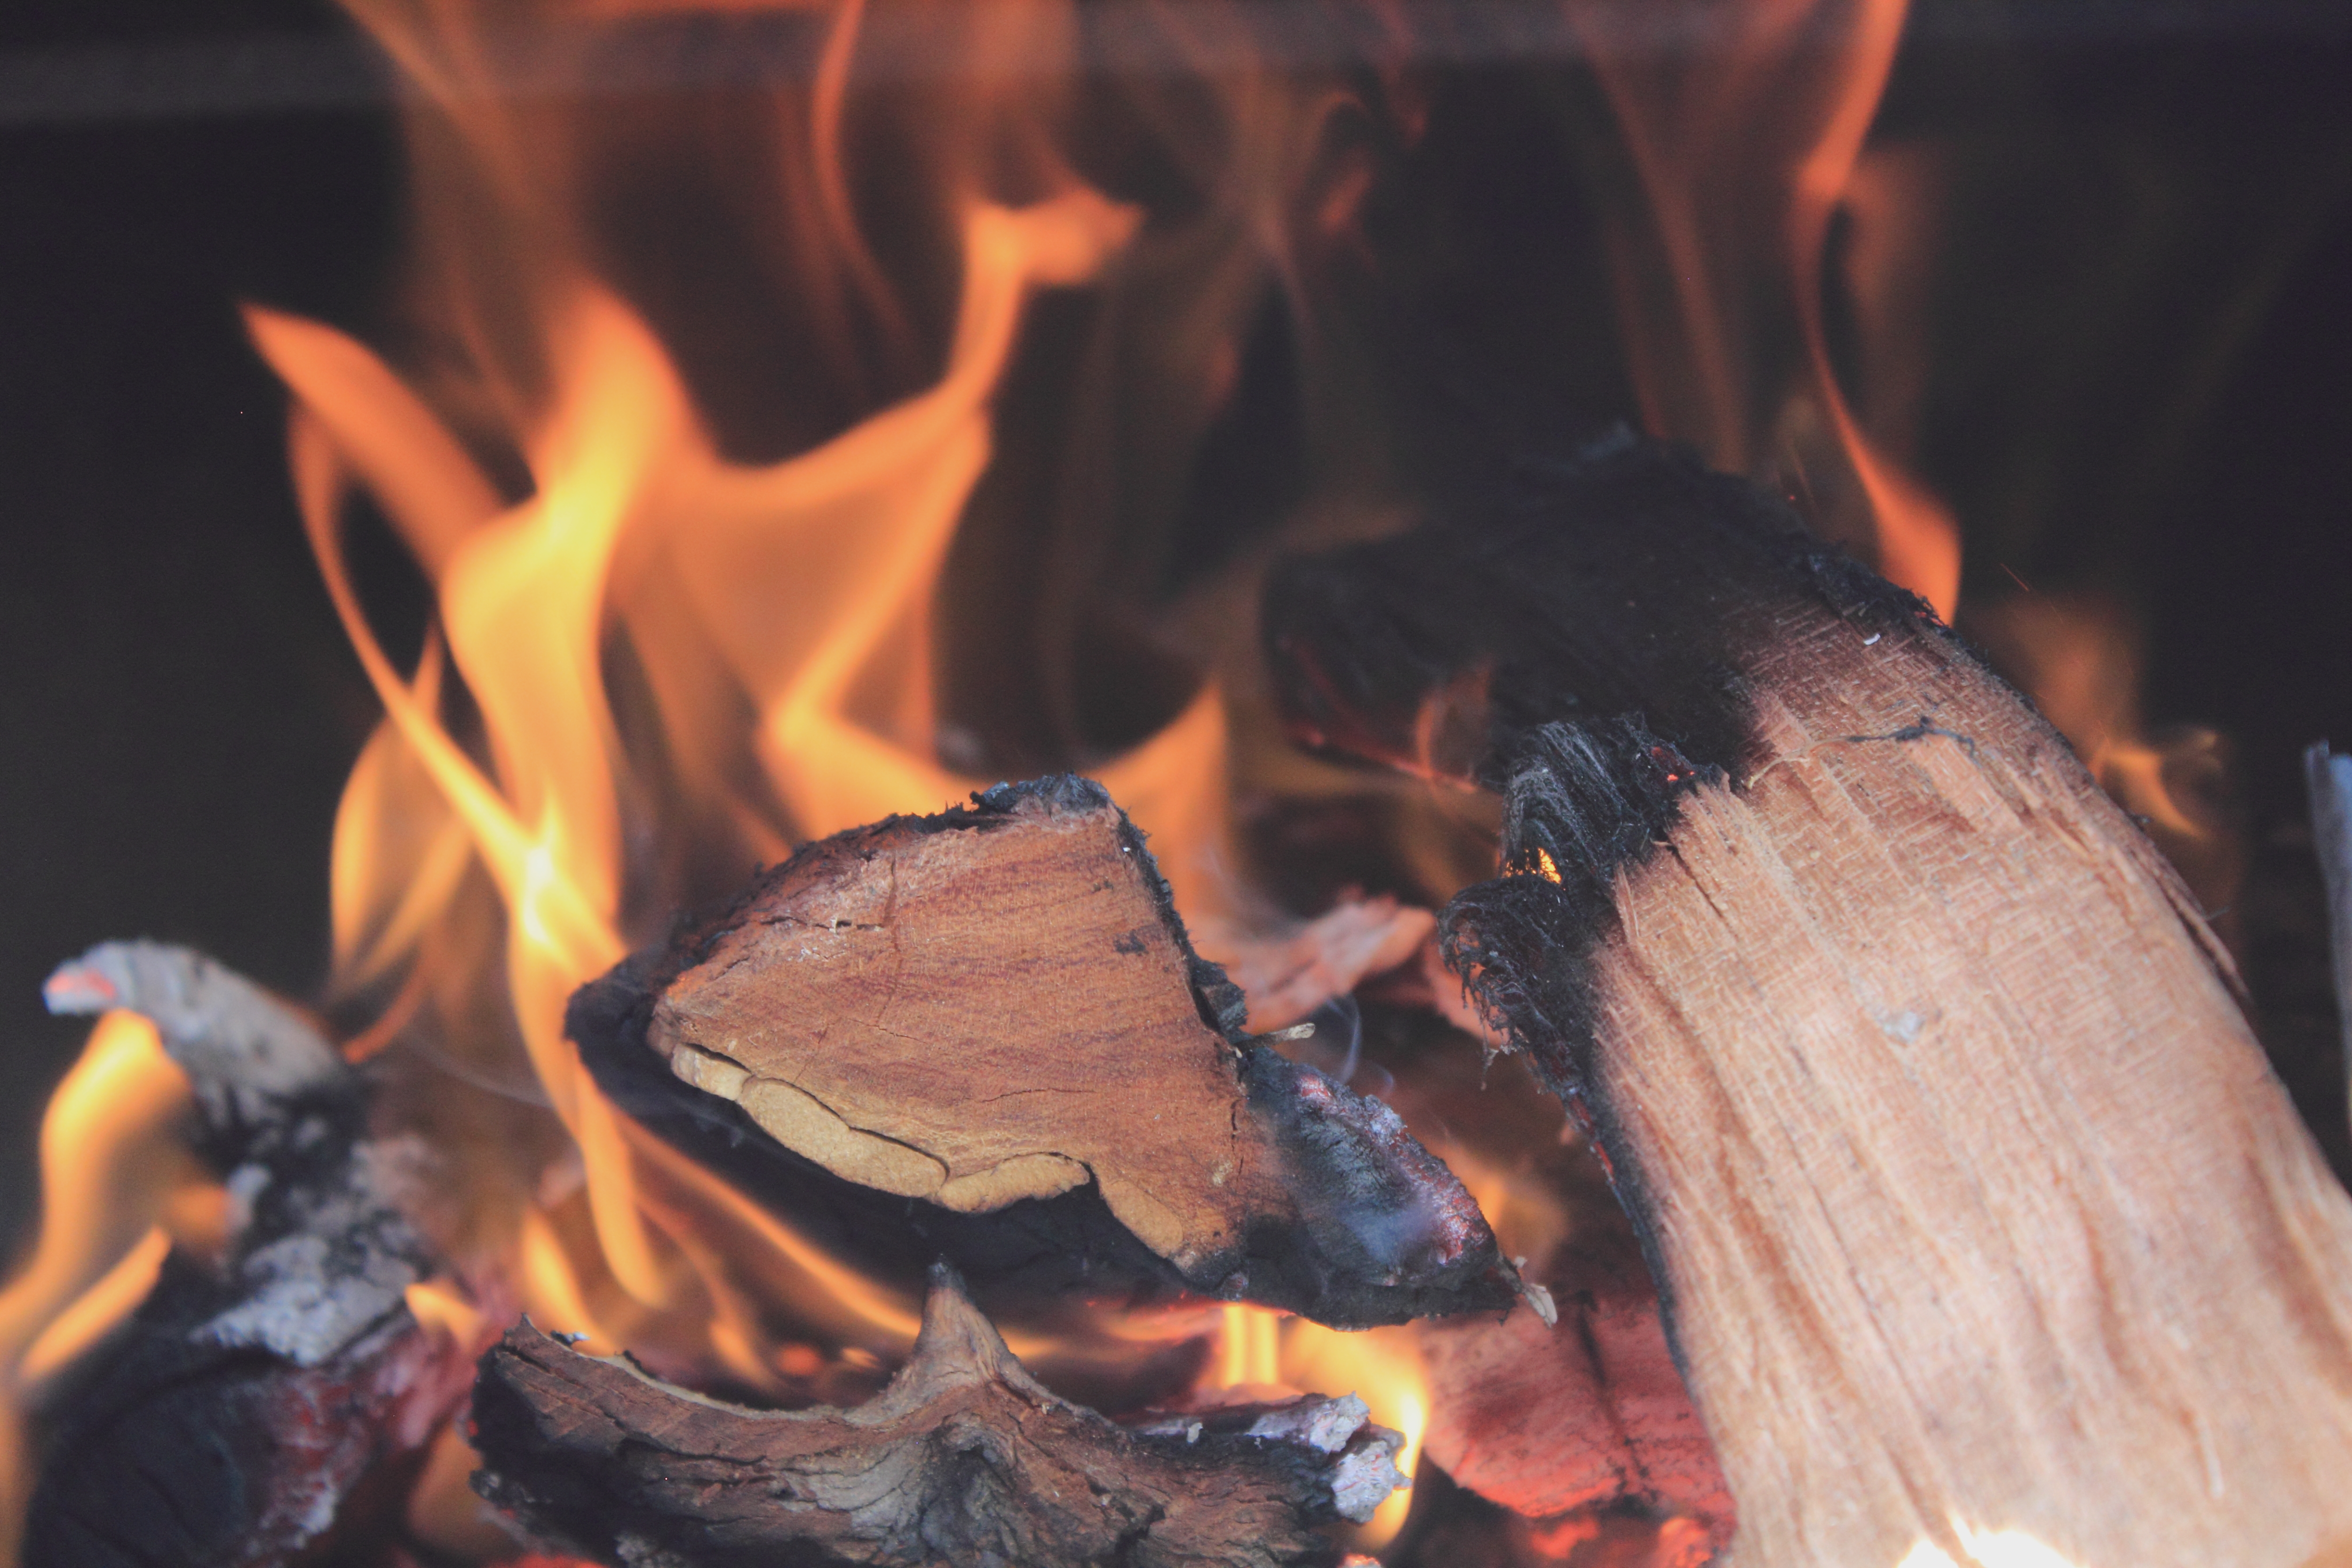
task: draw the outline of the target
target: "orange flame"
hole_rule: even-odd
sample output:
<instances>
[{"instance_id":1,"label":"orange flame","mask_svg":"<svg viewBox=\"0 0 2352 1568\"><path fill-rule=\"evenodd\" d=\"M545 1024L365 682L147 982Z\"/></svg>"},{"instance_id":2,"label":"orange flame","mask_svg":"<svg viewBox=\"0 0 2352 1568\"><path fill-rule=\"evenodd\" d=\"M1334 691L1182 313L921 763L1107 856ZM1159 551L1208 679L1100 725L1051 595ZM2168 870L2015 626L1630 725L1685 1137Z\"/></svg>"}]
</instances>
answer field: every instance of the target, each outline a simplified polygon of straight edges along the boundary
<instances>
[{"instance_id":1,"label":"orange flame","mask_svg":"<svg viewBox=\"0 0 2352 1568\"><path fill-rule=\"evenodd\" d=\"M1960 556L1958 529L1945 507L1875 444L1856 416L1831 363L1823 322L1824 246L1885 89L1906 14L1906 0L1776 0L1696 8L1721 35L1704 51L1657 50L1616 40L1644 37L1620 0L1566 0L1616 115L1641 192L1641 217L1619 225L1613 237L1625 331L1646 424L1655 433L1694 442L1716 466L1763 476L1781 459L1792 415L1825 423L1866 510L1880 572L1925 598L1948 621L1958 603ZM1793 326L1799 367L1793 387L1778 384L1773 307ZM1776 281L1771 308L1758 309L1759 278ZM1807 483L1800 458L1793 481Z\"/></svg>"},{"instance_id":2,"label":"orange flame","mask_svg":"<svg viewBox=\"0 0 2352 1568\"><path fill-rule=\"evenodd\" d=\"M20 1412L44 1382L107 1333L144 1300L177 1230L201 1240L207 1205L174 1202L175 1194L206 1185L175 1135L194 1103L186 1074L164 1054L153 1025L135 1014L105 1014L45 1110L38 1142L43 1218L32 1258L0 1297L0 1559L12 1563L28 1496Z\"/></svg>"},{"instance_id":3,"label":"orange flame","mask_svg":"<svg viewBox=\"0 0 2352 1568\"><path fill-rule=\"evenodd\" d=\"M1417 1342L1410 1327L1344 1332L1248 1304L1224 1305L1213 1384L1234 1396L1280 1395L1293 1390L1314 1390L1335 1395L1354 1393L1365 1400L1373 1421L1400 1432L1405 1440L1396 1463L1409 1479L1417 1464L1427 1423L1426 1387ZM1357 1531L1354 1543L1361 1551L1378 1551L1401 1529L1411 1505L1409 1490L1401 1489L1383 1500L1370 1521Z\"/></svg>"},{"instance_id":4,"label":"orange flame","mask_svg":"<svg viewBox=\"0 0 2352 1568\"><path fill-rule=\"evenodd\" d=\"M255 307L247 315L255 343L294 395L289 449L300 508L330 593L387 717L352 773L335 826L333 907L339 984L355 992L405 973L401 991L353 1054L377 1049L425 1013L474 1028L485 996L504 1000L536 1087L579 1154L588 1231L576 1240L537 1198L506 1240L527 1308L604 1344L667 1321L748 1382L773 1383L775 1353L744 1282L757 1273L845 1342L903 1342L916 1324L909 1301L856 1276L634 1127L600 1095L562 1032L565 1001L667 914L657 889L634 890L628 845L646 784L644 740L626 734L607 675L619 647L648 688L680 827L717 824L748 860L895 812L938 810L992 781L942 765L935 751L929 623L950 543L992 454L992 410L1034 293L1094 279L1132 238L1139 216L1028 153L1021 200L992 199L977 174L951 179L961 287L935 379L795 456L763 465L729 458L646 318L599 273L578 222L546 189L564 177L562 135L480 86L488 35L454 5L407 12L353 6L426 95L419 115L513 226L545 243L502 255L528 325L484 349L499 428L530 476L525 499L509 503L457 427L369 349L331 328ZM1225 791L1224 706L1210 683L1157 735L1092 770L1147 829L1187 910L1213 911ZM845 81L863 12L854 2L835 8L809 107L819 189L804 212L894 341L914 331L858 231L842 170ZM415 675L404 678L378 641L341 553L343 511L362 490L411 549L436 593L438 621ZM1066 7L1045 5L940 14L957 23L1051 51ZM504 964L480 964L482 921L466 892L477 868L495 892ZM463 740L450 715L455 690L469 699L480 742ZM498 267L477 266L456 284L457 316ZM763 1256L749 1267L701 1234L713 1227ZM1011 146L1036 106L1004 103ZM964 110L982 119L998 100L984 82ZM494 1053L460 1046L477 1075L494 1072Z\"/></svg>"}]
</instances>

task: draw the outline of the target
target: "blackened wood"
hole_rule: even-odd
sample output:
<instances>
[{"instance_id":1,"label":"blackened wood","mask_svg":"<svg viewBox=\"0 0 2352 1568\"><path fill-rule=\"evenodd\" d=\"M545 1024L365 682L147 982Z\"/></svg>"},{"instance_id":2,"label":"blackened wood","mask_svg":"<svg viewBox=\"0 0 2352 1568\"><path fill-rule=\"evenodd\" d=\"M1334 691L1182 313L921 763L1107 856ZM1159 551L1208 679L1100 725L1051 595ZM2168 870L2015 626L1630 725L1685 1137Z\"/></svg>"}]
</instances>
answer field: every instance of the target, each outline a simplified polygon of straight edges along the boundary
<instances>
[{"instance_id":1,"label":"blackened wood","mask_svg":"<svg viewBox=\"0 0 2352 1568\"><path fill-rule=\"evenodd\" d=\"M1097 784L1065 778L990 790L970 810L890 821L805 847L719 916L686 930L659 958L628 963L576 997L569 1022L593 1072L631 1113L704 1148L735 1135L788 1152L853 1187L894 1196L898 1222L995 1287L1028 1258L1099 1289L1150 1284L1282 1307L1334 1325L1360 1326L1509 1303L1518 1287L1473 1200L1388 1109L1288 1060L1244 1031L1242 994L1193 951L1140 837ZM808 1191L802 1169L778 1179Z\"/></svg>"},{"instance_id":2,"label":"blackened wood","mask_svg":"<svg viewBox=\"0 0 2352 1568\"><path fill-rule=\"evenodd\" d=\"M463 1399L469 1370L465 1350L419 1325L405 1306L405 1289L431 1273L434 1257L396 1202L402 1183L423 1177L414 1150L367 1137L365 1084L302 1016L257 986L187 950L139 942L106 944L57 972L46 990L53 1010L135 1010L154 1021L166 1051L188 1071L201 1114L194 1145L216 1163L243 1214L224 1260L170 1255L156 1288L96 1365L73 1379L31 1503L23 1560L108 1568L273 1568L347 1540L381 1551L395 1539L406 1487L431 1436Z\"/></svg>"},{"instance_id":3,"label":"blackened wood","mask_svg":"<svg viewBox=\"0 0 2352 1568\"><path fill-rule=\"evenodd\" d=\"M2228 960L2178 879L2046 725L1914 602L1819 552L1770 500L1671 455L1626 443L1525 473L1508 502L1293 573L1323 609L1267 615L1296 730L1393 754L1402 721L1434 695L1482 691L1484 722L1458 765L1507 795L1501 876L1464 892L1443 917L1450 952L1498 1028L1587 1119L1646 1246L1675 1347L1738 1503L1739 1563L1834 1566L1974 1560L1987 1537L2080 1563L2304 1565L2352 1554L2352 1215L2245 1026Z\"/></svg>"},{"instance_id":4,"label":"blackened wood","mask_svg":"<svg viewBox=\"0 0 2352 1568\"><path fill-rule=\"evenodd\" d=\"M1208 1568L1331 1563L1339 1553L1317 1525L1363 1517L1399 1482L1392 1464L1401 1438L1366 1422L1361 1401L1317 1399L1166 1420L1133 1431L1057 1398L1034 1382L944 1267L936 1271L913 1356L881 1394L858 1408L761 1412L728 1405L660 1384L625 1360L586 1357L522 1324L483 1358L474 1406L483 1493L549 1539L600 1559L657 1562L677 1568L762 1568L777 1563L917 1565L1020 1564L1024 1568Z\"/></svg>"}]
</instances>

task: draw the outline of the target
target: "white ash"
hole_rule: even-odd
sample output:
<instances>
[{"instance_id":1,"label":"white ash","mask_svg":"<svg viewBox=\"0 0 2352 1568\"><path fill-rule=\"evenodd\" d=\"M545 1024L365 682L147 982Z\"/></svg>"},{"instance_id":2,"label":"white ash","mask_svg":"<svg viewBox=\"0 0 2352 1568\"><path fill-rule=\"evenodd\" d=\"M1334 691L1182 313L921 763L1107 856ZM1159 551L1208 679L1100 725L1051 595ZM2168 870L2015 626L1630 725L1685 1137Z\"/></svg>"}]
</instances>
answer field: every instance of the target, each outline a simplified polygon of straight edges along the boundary
<instances>
[{"instance_id":1,"label":"white ash","mask_svg":"<svg viewBox=\"0 0 2352 1568\"><path fill-rule=\"evenodd\" d=\"M1328 1454L1339 1452L1369 1420L1369 1406L1360 1396L1351 1393L1335 1399L1308 1398L1269 1410L1256 1417L1246 1429L1245 1436L1298 1442Z\"/></svg>"},{"instance_id":2,"label":"white ash","mask_svg":"<svg viewBox=\"0 0 2352 1568\"><path fill-rule=\"evenodd\" d=\"M213 1125L252 1124L274 1119L279 1105L334 1088L354 1078L352 1068L303 1016L251 982L194 950L143 940L104 942L55 971L44 986L45 1002L53 1014L93 1014L117 1008L137 1012L154 1023L167 1054L187 1070L205 1116Z\"/></svg>"}]
</instances>

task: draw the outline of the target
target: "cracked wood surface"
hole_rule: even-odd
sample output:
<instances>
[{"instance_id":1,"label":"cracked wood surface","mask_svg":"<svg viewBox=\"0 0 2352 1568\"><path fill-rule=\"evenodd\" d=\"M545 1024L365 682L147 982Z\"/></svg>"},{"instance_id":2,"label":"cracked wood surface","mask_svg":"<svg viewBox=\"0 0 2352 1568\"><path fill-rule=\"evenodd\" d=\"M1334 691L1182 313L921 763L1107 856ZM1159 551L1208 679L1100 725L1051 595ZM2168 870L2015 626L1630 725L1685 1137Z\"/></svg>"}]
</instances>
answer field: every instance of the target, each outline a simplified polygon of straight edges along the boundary
<instances>
[{"instance_id":1,"label":"cracked wood surface","mask_svg":"<svg viewBox=\"0 0 2352 1568\"><path fill-rule=\"evenodd\" d=\"M735 1407L658 1383L627 1362L583 1356L523 1324L484 1357L475 1399L478 1446L490 1469L477 1479L482 1492L551 1540L600 1558L674 1568L754 1568L782 1562L877 1565L1018 1564L1024 1568L1288 1568L1335 1563L1339 1552L1318 1525L1369 1513L1401 1481L1392 1464L1402 1438L1367 1422L1360 1400L1316 1398L1164 1419L1133 1431L1054 1396L1030 1377L948 1269L937 1268L913 1356L881 1394L857 1408L763 1412Z\"/></svg>"},{"instance_id":2,"label":"cracked wood surface","mask_svg":"<svg viewBox=\"0 0 2352 1568\"><path fill-rule=\"evenodd\" d=\"M1233 1050L1194 1005L1185 955L1147 887L1150 872L1111 811L1031 811L1011 830L892 826L828 842L757 903L657 1002L646 1039L682 1080L736 1102L781 1142L862 1184L971 1214L1097 1182L1113 1215L1156 1252L1182 1263L1224 1244L1234 1207L1259 1180L1259 1152L1246 1135Z\"/></svg>"},{"instance_id":3,"label":"cracked wood surface","mask_svg":"<svg viewBox=\"0 0 2352 1568\"><path fill-rule=\"evenodd\" d=\"M1110 1289L1132 1258L1106 1256L1062 1200L1097 1203L1150 1282L1285 1308L1345 1327L1510 1304L1518 1283L1469 1194L1390 1110L1290 1061L1244 1030L1242 994L1193 952L1139 835L1097 784L1066 777L991 790L971 810L889 821L806 847L721 915L677 939L666 957L626 964L575 999L572 1029L601 1078L633 1112L660 1121L683 1093L728 1102L776 1145L858 1189L934 1204L954 1219L1025 1206L1023 1227L1062 1233ZM637 1066L659 1058L676 1081L649 1087ZM939 1248L953 1258L970 1228L943 1226Z\"/></svg>"}]
</instances>

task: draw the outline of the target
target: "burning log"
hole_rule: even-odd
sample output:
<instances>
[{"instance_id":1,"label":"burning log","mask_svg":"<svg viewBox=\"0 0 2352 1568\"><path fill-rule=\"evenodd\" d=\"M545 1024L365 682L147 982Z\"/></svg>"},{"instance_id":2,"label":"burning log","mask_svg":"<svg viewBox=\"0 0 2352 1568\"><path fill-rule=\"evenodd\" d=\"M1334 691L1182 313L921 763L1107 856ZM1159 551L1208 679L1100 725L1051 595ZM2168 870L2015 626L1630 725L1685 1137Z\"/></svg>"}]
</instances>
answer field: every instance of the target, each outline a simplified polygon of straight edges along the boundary
<instances>
[{"instance_id":1,"label":"burning log","mask_svg":"<svg viewBox=\"0 0 2352 1568\"><path fill-rule=\"evenodd\" d=\"M1571 1247L1540 1277L1557 1305L1558 1326L1545 1324L1530 1310L1516 1310L1499 1321L1480 1315L1424 1325L1419 1337L1429 1381L1431 1415L1423 1450L1456 1483L1534 1520L1547 1521L1555 1542L1599 1532L1608 1517L1659 1521L1671 1542L1689 1543L1677 1561L1705 1561L1732 1541L1733 1510L1712 1446L1690 1402L1665 1337L1654 1283L1631 1243L1611 1236Z\"/></svg>"},{"instance_id":2,"label":"burning log","mask_svg":"<svg viewBox=\"0 0 2352 1568\"><path fill-rule=\"evenodd\" d=\"M1339 1554L1315 1526L1344 1518L1362 1521L1397 1485L1398 1434L1368 1424L1360 1400L1316 1398L1166 1419L1131 1430L1055 1397L1032 1379L944 1265L935 1271L914 1355L879 1395L857 1408L764 1413L729 1405L659 1384L628 1362L584 1356L522 1324L483 1358L474 1406L484 1493L547 1536L599 1559L723 1568L791 1561L883 1564L1006 1563L1034 1568L1215 1563L1244 1568L1331 1563Z\"/></svg>"},{"instance_id":3,"label":"burning log","mask_svg":"<svg viewBox=\"0 0 2352 1568\"><path fill-rule=\"evenodd\" d=\"M1042 1268L1097 1291L1129 1279L1282 1308L1343 1327L1510 1304L1518 1283L1473 1200L1389 1110L1291 1062L1244 1031L1242 994L1192 950L1140 837L1097 784L1062 778L986 791L970 810L889 821L806 847L716 918L681 934L658 959L632 961L575 998L570 1026L600 1082L625 1108L757 1188L764 1179L740 1157L746 1139L795 1217L848 1202L836 1189L894 1196L895 1226L841 1222L839 1238L869 1250L888 1234L937 1248L990 1279ZM925 1205L910 1229L904 1199Z\"/></svg>"},{"instance_id":4,"label":"burning log","mask_svg":"<svg viewBox=\"0 0 2352 1568\"><path fill-rule=\"evenodd\" d=\"M171 1253L151 1294L96 1369L76 1383L33 1496L22 1556L26 1563L129 1568L260 1568L308 1557L333 1541L393 1539L407 1479L466 1393L471 1350L420 1325L406 1305L408 1289L429 1277L433 1254L394 1201L414 1152L365 1135L365 1085L306 1020L252 984L191 952L144 942L105 944L56 972L45 993L54 1012L136 1011L154 1022L167 1053L188 1073L197 1110L196 1151L221 1169L237 1215L225 1259Z\"/></svg>"},{"instance_id":5,"label":"burning log","mask_svg":"<svg viewBox=\"0 0 2352 1568\"><path fill-rule=\"evenodd\" d=\"M1737 481L1630 441L1532 475L1517 497L1407 536L1292 566L1268 594L1269 647L1297 732L1361 752L1404 755L1425 702L1484 686L1484 744L1457 762L1507 796L1503 876L1464 893L1444 916L1450 953L1489 1016L1593 1130L1651 1259L1675 1344L1737 1500L1740 1562L1811 1565L1969 1562L2014 1532L2082 1564L2310 1564L2352 1548L2352 1205L2328 1174L2241 1016L2232 970L2175 876L2048 728L1916 603L1812 545L1780 508Z\"/></svg>"}]
</instances>

